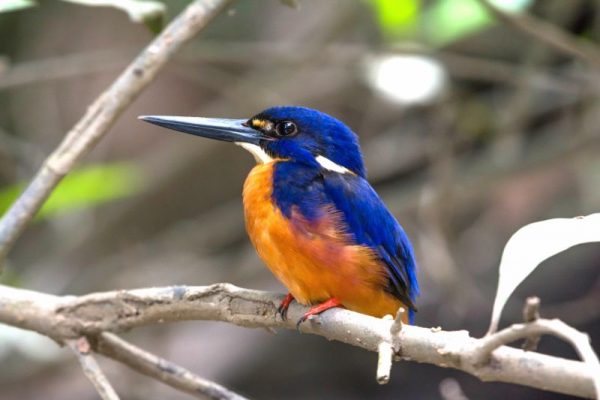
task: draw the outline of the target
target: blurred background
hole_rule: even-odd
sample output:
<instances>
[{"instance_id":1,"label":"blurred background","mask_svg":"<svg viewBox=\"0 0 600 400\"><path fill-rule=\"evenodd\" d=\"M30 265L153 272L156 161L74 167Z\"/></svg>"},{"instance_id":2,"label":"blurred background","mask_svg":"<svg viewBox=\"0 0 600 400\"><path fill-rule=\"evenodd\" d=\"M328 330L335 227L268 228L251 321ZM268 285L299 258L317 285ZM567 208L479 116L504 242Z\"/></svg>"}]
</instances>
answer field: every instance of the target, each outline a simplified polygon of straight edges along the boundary
<instances>
[{"instance_id":1,"label":"blurred background","mask_svg":"<svg viewBox=\"0 0 600 400\"><path fill-rule=\"evenodd\" d=\"M416 324L450 330L467 329L476 337L486 333L497 282L497 269L504 243L520 226L540 219L578 216L600 211L600 66L567 56L491 18L476 0L262 1L238 0L177 55L149 88L139 97L80 167L63 182L12 253L1 283L57 294L82 294L94 291L179 284L194 285L228 282L244 287L279 292L285 291L258 259L244 232L241 198L243 180L255 161L236 146L173 133L137 121L138 114L162 114L244 118L272 105L293 104L317 108L345 121L360 137L371 182L405 228L416 246L422 290ZM1 1L0 14L0 214L4 212L46 157L96 98L152 38L161 20L133 23L124 11L109 7L90 7L66 1ZM294 331L271 333L212 322L188 322L138 329L123 336L133 342L249 397L260 399L518 399L566 397L508 384L484 383L461 372L408 362L395 364L390 385L378 386L375 380L376 354ZM597 350L600 339L600 244L578 246L549 260L518 288L505 310L503 324L520 321L523 300L532 294L542 298L541 315L558 318L590 334ZM70 354L46 338L0 325L0 399L95 399L97 395ZM600 2L591 0L495 0L515 18L526 12L559 27L600 53ZM188 397L111 361L97 357L124 399L183 399ZM542 338L541 352L575 358L573 350L556 339ZM187 1L166 1L166 22L187 5Z\"/></svg>"}]
</instances>

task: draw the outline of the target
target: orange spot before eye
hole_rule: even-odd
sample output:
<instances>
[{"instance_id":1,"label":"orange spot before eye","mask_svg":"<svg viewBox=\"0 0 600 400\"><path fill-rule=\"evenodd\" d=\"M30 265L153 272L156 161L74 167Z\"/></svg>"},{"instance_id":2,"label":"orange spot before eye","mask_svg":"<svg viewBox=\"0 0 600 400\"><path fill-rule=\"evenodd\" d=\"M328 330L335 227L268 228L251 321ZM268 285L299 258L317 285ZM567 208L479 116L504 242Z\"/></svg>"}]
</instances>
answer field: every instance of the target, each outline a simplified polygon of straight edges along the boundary
<instances>
[{"instance_id":1,"label":"orange spot before eye","mask_svg":"<svg viewBox=\"0 0 600 400\"><path fill-rule=\"evenodd\" d=\"M251 124L253 128L263 129L267 128L270 123L270 122L266 120L256 118L251 120Z\"/></svg>"}]
</instances>

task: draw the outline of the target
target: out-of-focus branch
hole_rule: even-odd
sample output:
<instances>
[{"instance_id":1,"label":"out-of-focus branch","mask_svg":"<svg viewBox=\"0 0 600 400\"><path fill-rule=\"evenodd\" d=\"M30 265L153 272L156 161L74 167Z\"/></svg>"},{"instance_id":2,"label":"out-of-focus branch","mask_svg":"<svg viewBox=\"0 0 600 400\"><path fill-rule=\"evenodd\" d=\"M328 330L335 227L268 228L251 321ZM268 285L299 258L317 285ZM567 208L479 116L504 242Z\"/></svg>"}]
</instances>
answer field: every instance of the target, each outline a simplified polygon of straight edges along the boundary
<instances>
[{"instance_id":1,"label":"out-of-focus branch","mask_svg":"<svg viewBox=\"0 0 600 400\"><path fill-rule=\"evenodd\" d=\"M96 293L78 297L70 296L60 297L0 285L0 322L35 331L59 341L85 336L95 337L105 332L116 332L158 323L191 320L215 320L229 322L239 326L296 329L295 322L307 309L293 303L288 312L289 320L283 321L275 313L282 296L244 289L228 284L217 284L204 287L189 287L181 286ZM504 346L504 336L497 339L495 335L481 339L472 338L466 331L450 332L413 326L394 326L393 319L379 319L341 309L333 309L301 325L301 330L373 351L378 351L382 342L393 343L398 356L404 359L463 370L485 381L499 381L520 384L547 390L584 397L594 397L594 371L588 363L554 357ZM555 334L554 330L536 330L528 327L528 334L548 333ZM535 327L543 326L547 320L537 320ZM570 328L579 335L577 340L585 336Z\"/></svg>"},{"instance_id":2,"label":"out-of-focus branch","mask_svg":"<svg viewBox=\"0 0 600 400\"><path fill-rule=\"evenodd\" d=\"M515 324L503 330L483 338L479 340L479 347L474 354L476 363L483 363L488 362L493 351L501 346L508 344L517 340L532 337L537 337L544 334L549 334L557 337L571 344L588 367L592 375L596 393L595 397L600 399L600 362L591 345L589 336L587 334L580 332L561 321L556 319L552 320L538 319L531 322L523 324Z\"/></svg>"},{"instance_id":3,"label":"out-of-focus branch","mask_svg":"<svg viewBox=\"0 0 600 400\"><path fill-rule=\"evenodd\" d=\"M66 342L76 356L81 366L84 373L92 383L103 400L119 400L119 397L98 365L91 352L91 347L86 337L80 337L82 338L67 340Z\"/></svg>"},{"instance_id":4,"label":"out-of-focus branch","mask_svg":"<svg viewBox=\"0 0 600 400\"><path fill-rule=\"evenodd\" d=\"M554 48L564 54L578 58L586 62L593 64L596 68L600 68L600 50L593 44L584 40L580 40L569 33L552 24L535 17L524 12L514 15L507 12L495 5L489 0L478 0L481 5L495 17L506 24L539 41Z\"/></svg>"},{"instance_id":5,"label":"out-of-focus branch","mask_svg":"<svg viewBox=\"0 0 600 400\"><path fill-rule=\"evenodd\" d=\"M106 91L97 98L81 119L67 134L59 146L46 160L29 185L0 221L0 264L31 220L61 180L104 136L122 112L153 79L158 72L181 46L209 23L231 0L197 0L189 5L123 72Z\"/></svg>"},{"instance_id":6,"label":"out-of-focus branch","mask_svg":"<svg viewBox=\"0 0 600 400\"><path fill-rule=\"evenodd\" d=\"M245 400L245 398L214 382L209 381L198 376L184 368L169 361L154 355L139 348L111 333L105 332L97 336L94 347L95 351L122 363L126 365L140 373L158 380L176 389L187 393L199 399L230 400Z\"/></svg>"},{"instance_id":7,"label":"out-of-focus branch","mask_svg":"<svg viewBox=\"0 0 600 400\"><path fill-rule=\"evenodd\" d=\"M107 71L118 70L127 65L131 58L124 49L123 50L111 51L103 50L72 54L32 61L21 62L6 68L6 71L0 71L0 90L38 83L61 79L71 78L79 76L87 76Z\"/></svg>"}]
</instances>

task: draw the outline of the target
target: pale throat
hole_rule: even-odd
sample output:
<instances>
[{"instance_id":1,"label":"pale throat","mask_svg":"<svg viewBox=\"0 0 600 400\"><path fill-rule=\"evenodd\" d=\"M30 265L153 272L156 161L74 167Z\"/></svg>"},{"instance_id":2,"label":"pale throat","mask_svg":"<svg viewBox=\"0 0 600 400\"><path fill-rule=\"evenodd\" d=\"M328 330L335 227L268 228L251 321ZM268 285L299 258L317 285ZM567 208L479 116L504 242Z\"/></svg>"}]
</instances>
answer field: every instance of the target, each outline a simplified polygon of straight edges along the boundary
<instances>
[{"instance_id":1,"label":"pale throat","mask_svg":"<svg viewBox=\"0 0 600 400\"><path fill-rule=\"evenodd\" d=\"M270 156L259 146L254 144L242 142L235 142L235 144L243 148L252 154L258 164L264 164L272 162L274 159ZM321 155L318 155L315 159L326 170L343 174L352 173L351 171L344 167Z\"/></svg>"},{"instance_id":2,"label":"pale throat","mask_svg":"<svg viewBox=\"0 0 600 400\"><path fill-rule=\"evenodd\" d=\"M258 164L265 164L273 161L273 158L268 155L260 146L249 143L241 142L235 142L235 144L243 148L252 154Z\"/></svg>"}]
</instances>

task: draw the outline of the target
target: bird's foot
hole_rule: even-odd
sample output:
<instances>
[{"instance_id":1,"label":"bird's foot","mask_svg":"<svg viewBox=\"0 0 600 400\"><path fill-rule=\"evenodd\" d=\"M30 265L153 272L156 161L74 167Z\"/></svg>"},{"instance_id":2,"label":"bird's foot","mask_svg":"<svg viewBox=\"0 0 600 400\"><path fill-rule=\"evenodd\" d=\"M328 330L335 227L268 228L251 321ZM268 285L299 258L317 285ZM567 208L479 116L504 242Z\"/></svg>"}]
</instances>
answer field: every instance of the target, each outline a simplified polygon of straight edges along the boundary
<instances>
[{"instance_id":1,"label":"bird's foot","mask_svg":"<svg viewBox=\"0 0 600 400\"><path fill-rule=\"evenodd\" d=\"M340 300L336 298L330 298L330 299L322 303L312 307L296 322L296 327L299 331L300 324L307 320L311 316L320 314L325 311L337 307L343 307L343 306Z\"/></svg>"},{"instance_id":2,"label":"bird's foot","mask_svg":"<svg viewBox=\"0 0 600 400\"><path fill-rule=\"evenodd\" d=\"M277 309L277 314L281 315L281 319L285 321L287 318L287 312L289 307L291 303L294 299L294 296L290 293L288 293L282 301Z\"/></svg>"}]
</instances>

